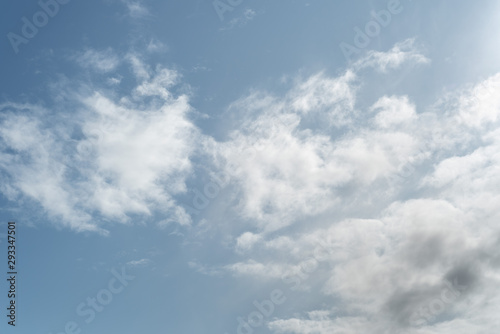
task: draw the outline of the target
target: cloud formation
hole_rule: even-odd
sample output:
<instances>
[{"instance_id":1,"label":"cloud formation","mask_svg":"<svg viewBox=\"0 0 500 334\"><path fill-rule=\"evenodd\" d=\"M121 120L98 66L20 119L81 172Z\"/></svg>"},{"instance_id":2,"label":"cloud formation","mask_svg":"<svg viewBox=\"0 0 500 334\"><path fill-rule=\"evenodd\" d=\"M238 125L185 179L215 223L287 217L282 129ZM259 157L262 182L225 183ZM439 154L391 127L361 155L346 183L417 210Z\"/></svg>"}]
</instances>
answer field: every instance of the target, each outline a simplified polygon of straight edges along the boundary
<instances>
[{"instance_id":1,"label":"cloud formation","mask_svg":"<svg viewBox=\"0 0 500 334\"><path fill-rule=\"evenodd\" d=\"M426 64L430 63L430 59L425 56L416 48L415 43L416 45L415 39L409 39L396 44L387 52L383 52L371 50L361 59L354 63L353 67L358 70L366 68L373 68L380 72L384 73L392 69L397 69L404 63L408 65Z\"/></svg>"},{"instance_id":2,"label":"cloud formation","mask_svg":"<svg viewBox=\"0 0 500 334\"><path fill-rule=\"evenodd\" d=\"M183 225L190 223L191 219L184 209L176 204L173 195L186 192L185 181L192 171L190 157L197 141L198 131L188 118L192 109L187 95L175 94L171 91L177 85L179 77L177 72L161 67L151 70L145 67L138 58L133 58L135 67L140 68L137 86L127 95L111 94L94 87L85 87L85 93L60 93L59 98L66 99L64 105L70 108L71 119L55 106L43 108L30 104L21 105L10 103L1 105L2 117L0 126L1 150L0 165L4 182L2 190L9 199L28 198L41 205L49 215L56 217L61 224L80 231L95 230L104 231L102 226L109 222L128 222L133 217L150 217L157 211L166 214L163 223L176 222Z\"/></svg>"},{"instance_id":3,"label":"cloud formation","mask_svg":"<svg viewBox=\"0 0 500 334\"><path fill-rule=\"evenodd\" d=\"M189 267L203 274L253 278L257 280L279 281L284 287L328 303L297 303L295 315L272 318L266 326L275 333L461 333L498 331L496 290L500 263L499 243L500 135L500 74L446 95L425 109L407 95L381 95L363 107L358 104L365 71L373 70L379 75L387 75L404 66L430 63L410 39L385 52L372 52L335 77L324 72L297 79L284 94L253 90L227 107L240 121L222 141L201 134L189 118L191 108L188 95L175 93L181 77L177 71L160 66L152 68L143 62L139 54L128 54L125 59L136 82L126 94L120 81L106 91L87 84L75 94L67 91L56 97L71 108L68 116L55 107L10 103L1 104L0 137L1 192L11 200L32 201L60 223L77 231L104 231L107 223L146 219L160 213L164 224L190 225L192 219L176 198L187 192L186 180L194 174L193 159L202 159L205 168L226 175L233 190L225 203L218 203L222 218L229 207L237 218L220 224L237 224L232 242L237 260L215 266L191 260ZM99 56L88 53L89 69L112 76L117 65L99 62ZM326 257L314 257L318 244L328 249ZM207 151L195 157L198 144ZM298 285L294 275L302 278ZM143 264L142 260L130 264Z\"/></svg>"},{"instance_id":4,"label":"cloud formation","mask_svg":"<svg viewBox=\"0 0 500 334\"><path fill-rule=\"evenodd\" d=\"M103 50L88 49L74 56L74 58L79 65L85 68L104 73L110 72L115 70L119 66L121 62L119 58L111 48L108 48Z\"/></svg>"},{"instance_id":5,"label":"cloud formation","mask_svg":"<svg viewBox=\"0 0 500 334\"><path fill-rule=\"evenodd\" d=\"M240 200L237 210L247 231L235 237L234 248L240 259L224 268L228 273L264 280L275 279L283 287L298 291L307 291L307 298L324 301L315 308L301 306L299 300L289 302L299 313L293 316L272 319L266 324L273 333L425 333L447 333L494 332L500 329L495 313L497 309L499 217L498 203L500 199L499 140L500 85L499 74L465 88L449 93L422 111L409 96L381 96L368 107L358 111L356 102L362 79L359 69L371 68L380 73L398 69L402 64L429 63L428 59L413 49L413 42L405 42L384 53L370 53L350 69L335 78L322 73L299 81L286 93L278 96L264 91L254 92L232 104L229 110L243 116L242 126L234 130L227 141L212 144L217 155L219 164L236 183ZM326 245L330 254L319 261L313 255L318 244ZM313 276L307 274L307 261L315 263ZM325 297L331 301L331 307L325 307ZM308 277L300 282L293 275Z\"/></svg>"},{"instance_id":6,"label":"cloud formation","mask_svg":"<svg viewBox=\"0 0 500 334\"><path fill-rule=\"evenodd\" d=\"M283 228L304 217L316 215L345 203L349 192L359 188L366 189L398 172L401 163L410 159L418 159L422 144L415 121L417 117L414 104L406 97L382 97L368 111L363 113L355 108L356 96L360 86L356 66L337 77L330 77L322 72L299 81L283 96L275 96L267 92L255 92L232 103L228 112L242 116L242 126L232 132L228 141L211 144L220 168L236 182L242 191L239 211L244 219L253 221L257 227L266 232L271 232ZM389 61L391 68L398 68L405 61L418 63L424 58L413 46L412 42L405 42L406 53L402 56L403 60ZM390 59L403 47L398 44L388 52L379 54L377 59ZM372 54L360 62L371 64ZM365 122L369 115L376 115L371 123Z\"/></svg>"}]
</instances>

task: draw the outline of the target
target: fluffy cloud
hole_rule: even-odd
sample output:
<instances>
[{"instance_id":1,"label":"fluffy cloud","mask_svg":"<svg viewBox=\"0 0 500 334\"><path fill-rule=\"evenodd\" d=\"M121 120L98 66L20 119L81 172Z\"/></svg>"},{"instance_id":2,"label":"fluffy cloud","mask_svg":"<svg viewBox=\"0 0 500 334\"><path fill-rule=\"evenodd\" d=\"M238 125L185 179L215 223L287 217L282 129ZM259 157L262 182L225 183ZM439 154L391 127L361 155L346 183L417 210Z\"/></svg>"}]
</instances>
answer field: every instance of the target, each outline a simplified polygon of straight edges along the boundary
<instances>
[{"instance_id":1,"label":"fluffy cloud","mask_svg":"<svg viewBox=\"0 0 500 334\"><path fill-rule=\"evenodd\" d=\"M242 250L249 250L257 243L263 238L259 235L254 234L250 232L246 232L239 237L238 238L236 242L238 244L236 245L237 249Z\"/></svg>"},{"instance_id":2,"label":"fluffy cloud","mask_svg":"<svg viewBox=\"0 0 500 334\"><path fill-rule=\"evenodd\" d=\"M1 149L0 164L4 181L2 191L12 200L21 197L29 198L40 204L51 216L57 217L62 224L78 230L102 230L103 222L127 222L132 217L149 217L160 211L168 216L162 218L165 223L173 221L182 224L189 224L191 219L184 209L176 204L173 196L186 191L185 181L192 171L190 157L196 144L198 132L188 117L191 109L187 95L176 95L172 91L180 78L175 71L159 67L152 71L141 65L139 58L134 58L136 67L141 68L138 84L128 96L113 95L88 87L85 94L60 94L66 97L65 105L71 108L72 120L61 111L44 109L31 105L2 104L2 121L0 127Z\"/></svg>"},{"instance_id":3,"label":"fluffy cloud","mask_svg":"<svg viewBox=\"0 0 500 334\"><path fill-rule=\"evenodd\" d=\"M224 162L220 167L238 183L243 189L244 200L241 209L242 215L247 218L269 223L260 227L273 230L289 223L296 214L313 213L323 209L326 204L321 199L332 197L331 186L343 183L352 178L352 173L333 161L332 156L334 150L327 135L314 134L308 129L302 129L299 125L301 121L301 114L309 114L311 110L324 109L330 114L329 119L344 119L349 114L352 91L346 82L353 79L352 73L345 76L337 80L331 80L321 75L311 78L302 85L298 86L284 101L271 96L262 96L257 93L234 103L230 108L249 115L242 128L233 133L230 141L213 144L217 160ZM325 98L325 92L332 95Z\"/></svg>"},{"instance_id":4,"label":"fluffy cloud","mask_svg":"<svg viewBox=\"0 0 500 334\"><path fill-rule=\"evenodd\" d=\"M246 263L238 263L230 267L241 275L250 275L256 278L269 278L265 274L281 279L282 286L321 299L321 295L331 297L331 308L310 310L307 317L296 317L270 320L268 327L275 333L329 333L334 332L353 333L366 332L386 334L393 333L442 333L476 331L487 328L492 331L499 326L492 320L498 307L496 288L498 284L498 228L478 228L476 218L443 200L417 199L403 202L395 202L382 212L377 219L346 219L331 226L293 237L279 237L261 243L273 253L272 258L288 259L286 262L252 260ZM324 245L325 251L317 252L318 244ZM481 319L489 319L487 327L481 324ZM291 304L301 304L297 301L290 300Z\"/></svg>"},{"instance_id":5,"label":"fluffy cloud","mask_svg":"<svg viewBox=\"0 0 500 334\"><path fill-rule=\"evenodd\" d=\"M355 108L356 96L359 89L359 80L355 71L348 70L337 78L320 73L299 81L284 96L277 96L264 92L254 92L230 105L229 111L242 116L242 126L231 133L228 141L218 143L211 140L210 145L220 168L237 183L242 192L239 210L242 217L253 222L263 231L270 232L286 227L301 218L314 215L345 205L347 199L353 201L354 189L368 189L378 182L386 182L390 176L399 173L404 162L421 160L425 154L418 127L419 121L414 104L406 97L384 96L367 111L363 113ZM400 66L400 61L394 67ZM416 55L416 51L409 52Z\"/></svg>"},{"instance_id":6,"label":"fluffy cloud","mask_svg":"<svg viewBox=\"0 0 500 334\"><path fill-rule=\"evenodd\" d=\"M299 81L285 94L278 96L264 92L255 92L231 105L230 111L243 116L242 126L231 133L227 141L211 144L219 166L235 181L240 201L237 210L251 232L241 232L234 244L240 260L223 268L231 273L266 280L274 279L287 288L304 293L303 297L319 301L317 307L305 306L315 304L290 301L288 307L298 311L294 316L270 319L267 327L274 333L430 333L496 332L500 327L496 314L500 305L496 291L499 281L498 223L500 198L499 143L500 82L498 74L464 89L450 93L423 111L407 96L382 96L364 110L357 110L356 101L362 79L359 69L370 67L384 73L405 63L428 63L427 59L412 49L413 41L408 41L383 54L373 53L336 78L321 73ZM322 258L317 258L319 244L329 251ZM330 301L331 308L325 308L325 298Z\"/></svg>"},{"instance_id":7,"label":"fluffy cloud","mask_svg":"<svg viewBox=\"0 0 500 334\"><path fill-rule=\"evenodd\" d=\"M175 198L186 191L186 181L193 171L191 160L198 142L210 153L205 167L214 167L232 181L229 200L219 204L218 217L234 204L236 238L233 243L238 259L215 267L191 261L188 266L202 274L248 276L265 281L278 280L287 288L324 302L295 303L297 314L271 319L267 327L275 333L444 333L496 332L500 327L496 318L499 302L496 292L500 264L499 239L500 135L500 74L460 91L451 92L424 111L409 96L381 95L365 107L357 106L365 68L386 74L404 64L429 63L428 59L416 50L411 39L384 53L372 52L336 77L321 73L297 80L287 92L277 95L262 91L253 92L231 104L229 110L241 119L224 141L203 138L189 119L190 108L188 96L174 93L180 75L171 69L145 66L139 55L129 54L126 58L138 82L128 94L86 88L87 93L63 94L61 98L71 109L71 118L58 111L27 104L3 104L0 128L2 194L13 200L32 200L65 225L79 231L103 230L106 222L127 222L136 217L149 217L161 212L165 222L191 223L191 218Z\"/></svg>"}]
</instances>

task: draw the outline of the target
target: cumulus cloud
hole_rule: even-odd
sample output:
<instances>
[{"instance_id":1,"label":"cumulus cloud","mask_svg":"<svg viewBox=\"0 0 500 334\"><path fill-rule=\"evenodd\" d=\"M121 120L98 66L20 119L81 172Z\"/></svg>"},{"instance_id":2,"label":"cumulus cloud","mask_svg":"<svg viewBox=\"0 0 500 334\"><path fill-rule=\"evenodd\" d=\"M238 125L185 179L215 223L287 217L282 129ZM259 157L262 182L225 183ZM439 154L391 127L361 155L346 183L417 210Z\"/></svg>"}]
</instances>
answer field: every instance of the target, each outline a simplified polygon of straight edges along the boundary
<instances>
[{"instance_id":1,"label":"cumulus cloud","mask_svg":"<svg viewBox=\"0 0 500 334\"><path fill-rule=\"evenodd\" d=\"M254 234L250 232L246 232L239 237L238 236L236 243L237 243L236 248L242 251L244 251L249 250L263 238L259 235Z\"/></svg>"},{"instance_id":2,"label":"cumulus cloud","mask_svg":"<svg viewBox=\"0 0 500 334\"><path fill-rule=\"evenodd\" d=\"M227 112L241 116L241 125L229 134L229 140L219 142L209 139L207 146L213 155L216 165L238 185L240 199L237 209L239 215L265 233L282 229L304 218L335 210L343 212L353 208L351 204L367 208L375 202L388 201L400 192L409 192L407 185L412 184L412 193L423 191L424 185L418 183L416 168L426 173L435 161L433 155L441 158L457 152L457 146L465 148L473 143L476 137L471 127L478 127L481 121L486 125L496 121L495 112L497 108L495 93L496 76L467 91L438 101L428 110L419 113L415 104L408 96L382 96L365 110L357 110L356 105L357 94L361 88L359 69L355 66L335 78L321 73L297 80L289 91L279 96L263 91L255 91L231 104ZM397 43L390 51L378 54L377 59L388 59L386 69L395 69L405 61L416 63L428 61L413 48L414 40ZM482 110L486 101L491 111L482 114L471 110ZM364 65L371 64L372 56L367 56ZM460 109L453 113L452 108L458 103ZM473 93L474 99L463 97Z\"/></svg>"},{"instance_id":3,"label":"cumulus cloud","mask_svg":"<svg viewBox=\"0 0 500 334\"><path fill-rule=\"evenodd\" d=\"M2 105L0 129L2 193L11 200L30 199L65 225L79 231L103 230L105 222L128 222L133 217L149 217L158 212L166 215L165 223L190 224L191 216L175 201L176 195L186 192L186 181L193 171L191 160L199 141L205 150L206 166L226 175L235 191L218 208L233 208L236 235L231 244L239 257L230 263L214 266L191 261L189 267L207 276L224 274L278 282L284 287L311 299L303 304L286 299L299 310L294 315L275 317L266 324L273 333L456 333L497 332L500 328L497 318L500 258L499 245L500 133L500 74L446 95L425 110L407 95L381 95L362 107L357 103L363 86L363 68L376 68L381 76L406 64L429 63L409 39L384 53L374 52L336 76L320 73L297 79L287 91L281 94L255 90L231 104L227 110L238 118L238 124L223 141L201 136L189 118L189 97L174 92L181 75L169 68L147 66L136 53L125 58L138 82L127 95L92 89L87 93L65 95L74 111L71 118L48 107L8 103Z\"/></svg>"},{"instance_id":4,"label":"cumulus cloud","mask_svg":"<svg viewBox=\"0 0 500 334\"><path fill-rule=\"evenodd\" d=\"M500 112L500 73L493 76L474 86L459 97L457 103L459 107L459 112L458 117L462 123L479 128L489 123L494 123L499 120Z\"/></svg>"},{"instance_id":5,"label":"cumulus cloud","mask_svg":"<svg viewBox=\"0 0 500 334\"><path fill-rule=\"evenodd\" d=\"M254 92L230 105L229 111L243 116L243 125L231 133L228 141L218 143L211 141L210 146L221 168L236 182L242 191L243 199L240 203L239 211L244 218L253 221L262 230L269 232L288 226L301 217L314 215L345 205L350 190L361 188L367 189L379 182L386 182L389 177L399 173L402 165L407 161L421 160L427 154L419 132L415 105L406 97L383 96L368 110L362 114L355 106L356 95L359 88L357 74L349 69L339 77L329 77L322 72L298 82L283 96L274 96L265 92ZM370 122L366 122L367 115L374 116Z\"/></svg>"},{"instance_id":6,"label":"cumulus cloud","mask_svg":"<svg viewBox=\"0 0 500 334\"><path fill-rule=\"evenodd\" d=\"M182 207L178 206L173 196L186 191L185 181L192 171L190 157L194 150L198 131L188 118L191 108L187 95L175 95L172 91L180 78L175 71L160 67L150 71L135 58L135 66L141 68L138 84L129 95L108 94L94 87L85 87L88 93L59 95L66 96L65 106L72 108L72 119L68 118L54 106L52 110L28 104L24 105L8 103L1 106L2 116L0 127L1 150L0 165L4 182L1 190L12 200L19 198L29 198L43 207L50 216L56 217L61 224L77 230L102 230L105 222L129 222L132 217L150 217L159 211L167 216L162 218L163 223L176 222L185 226L192 220Z\"/></svg>"},{"instance_id":7,"label":"cumulus cloud","mask_svg":"<svg viewBox=\"0 0 500 334\"><path fill-rule=\"evenodd\" d=\"M30 105L5 104L0 107L2 111L2 119L0 130L2 152L0 156L0 162L4 181L2 187L3 193L11 200L17 199L21 194L33 199L45 208L49 214L56 214L71 227L78 230L95 230L99 228L90 222L92 218L88 213L74 210L76 199L69 195L70 189L66 188L65 176L67 169L67 158L63 149L60 145L58 134L48 131L43 119L46 115L46 111L38 107ZM30 111L27 115L26 110Z\"/></svg>"},{"instance_id":8,"label":"cumulus cloud","mask_svg":"<svg viewBox=\"0 0 500 334\"><path fill-rule=\"evenodd\" d=\"M334 78L322 73L298 80L288 92L278 95L263 91L253 92L232 104L228 110L242 116L241 126L231 132L226 141L209 143L218 165L231 177L239 191L236 211L244 220L239 223L252 232L240 232L234 247L241 259L224 267L227 272L263 280L275 279L281 285L320 303L289 302L298 312L292 316L269 319L268 328L275 333L432 333L496 332L500 327L496 314L499 303L496 287L499 283L498 221L500 200L499 139L500 86L498 74L463 89L448 93L429 107L422 109L408 96L382 95L368 106L358 110L357 99L362 79L361 68L374 67L382 74L395 69L405 63L429 63L428 59L412 49L413 41L407 41L382 54L372 53L354 67ZM317 253L319 243L328 251ZM325 307L325 298L330 301L330 307Z\"/></svg>"},{"instance_id":9,"label":"cumulus cloud","mask_svg":"<svg viewBox=\"0 0 500 334\"><path fill-rule=\"evenodd\" d=\"M346 219L327 227L293 237L287 242L272 239L264 243L274 246L272 258L286 259L285 262L251 260L246 263L238 263L230 267L241 275L249 275L258 279L268 279L269 275L278 279L289 295L291 291L302 291L310 297L319 299L323 296L331 296L331 309L309 309L308 315L271 320L267 326L275 333L327 333L336 332L353 333L366 332L386 334L393 333L443 333L477 331L481 328L480 319L494 318L497 302L496 287L498 283L498 251L493 249L498 243L498 228L488 229L490 235L477 226L476 218L444 200L424 199L416 199L403 202L394 202L375 219ZM487 329L498 328L498 324L489 320ZM322 249L318 252L319 243Z\"/></svg>"}]
</instances>

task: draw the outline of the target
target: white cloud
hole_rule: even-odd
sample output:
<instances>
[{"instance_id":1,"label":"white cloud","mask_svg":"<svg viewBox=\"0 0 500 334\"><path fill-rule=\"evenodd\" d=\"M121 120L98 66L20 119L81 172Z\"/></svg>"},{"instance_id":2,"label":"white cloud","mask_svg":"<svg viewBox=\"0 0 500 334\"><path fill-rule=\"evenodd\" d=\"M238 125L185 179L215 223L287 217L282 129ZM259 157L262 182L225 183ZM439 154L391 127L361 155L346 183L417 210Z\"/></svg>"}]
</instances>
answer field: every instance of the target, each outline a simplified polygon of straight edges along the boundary
<instances>
[{"instance_id":1,"label":"white cloud","mask_svg":"<svg viewBox=\"0 0 500 334\"><path fill-rule=\"evenodd\" d=\"M108 83L111 85L117 85L121 83L122 78L120 77L112 77L108 79Z\"/></svg>"},{"instance_id":2,"label":"white cloud","mask_svg":"<svg viewBox=\"0 0 500 334\"><path fill-rule=\"evenodd\" d=\"M0 164L6 183L1 190L13 200L21 196L34 200L41 205L51 217L55 217L61 224L77 230L103 230L104 222L128 222L132 216L149 217L160 211L167 216L162 218L163 223L175 222L184 225L189 224L191 219L182 207L178 206L173 196L187 191L185 181L192 171L190 159L197 141L198 131L188 118L191 109L188 96L175 94L170 91L177 84L179 76L173 71L159 67L154 72L140 73L138 87L128 96L112 96L90 87L94 92L83 95L60 93L68 99L64 103L74 110L71 119L66 118L64 113L57 110L46 110L33 105L4 104L2 108L3 114L0 132L2 149ZM135 65L146 71L137 58Z\"/></svg>"},{"instance_id":3,"label":"white cloud","mask_svg":"<svg viewBox=\"0 0 500 334\"><path fill-rule=\"evenodd\" d=\"M373 54L359 61L358 65L336 77L330 77L323 73L297 80L292 88L281 96L275 96L267 92L255 91L231 104L227 112L241 116L241 126L230 133L229 140L217 143L211 139L206 147L211 149L217 164L237 185L241 192L237 213L265 233L281 229L303 219L335 210L346 211L353 209L353 202L367 208L375 202L385 202L400 191L405 191L403 183L416 181L414 171L417 166L428 168L433 155L444 157L456 151L458 145L464 147L472 143L475 136L471 129L475 122L463 123L467 117L480 117L482 124L491 124L497 119L492 116L496 107L496 75L473 89L475 107L470 107L470 98L464 102L462 97L472 93L467 92L441 100L428 110L418 113L415 104L406 96L382 96L364 111L356 109L356 100L361 80L356 71L367 66L382 66L384 70L401 66L404 62L427 63L427 59L414 48L414 41L410 39L395 45L389 52ZM450 106L458 104L450 99L458 100L460 112L452 114ZM488 103L489 112L476 116L484 103ZM423 185L416 184L413 191L422 191Z\"/></svg>"},{"instance_id":4,"label":"white cloud","mask_svg":"<svg viewBox=\"0 0 500 334\"><path fill-rule=\"evenodd\" d=\"M244 262L240 262L225 266L225 270L230 272L238 276L251 276L264 279L281 278L283 274L289 272L293 272L297 270L296 268L285 265L278 263L262 263L251 259Z\"/></svg>"},{"instance_id":5,"label":"white cloud","mask_svg":"<svg viewBox=\"0 0 500 334\"><path fill-rule=\"evenodd\" d=\"M127 265L133 267L141 267L146 266L152 263L152 262L150 259L145 258L138 260L134 260L127 262Z\"/></svg>"},{"instance_id":6,"label":"white cloud","mask_svg":"<svg viewBox=\"0 0 500 334\"><path fill-rule=\"evenodd\" d=\"M319 318L310 313L308 319L293 318L284 320L281 319L270 322L269 327L274 333L285 333L308 334L320 334L337 333L351 334L360 333L366 330L366 321L363 319L355 317L347 317L335 320L332 319L336 316L328 311L316 311L315 313L329 314L327 316L323 315ZM373 330L371 327L372 332L376 334Z\"/></svg>"},{"instance_id":7,"label":"white cloud","mask_svg":"<svg viewBox=\"0 0 500 334\"><path fill-rule=\"evenodd\" d=\"M129 53L126 58L130 64L132 68L132 70L135 76L140 80L145 81L149 79L150 77L151 69L141 60L139 55L131 53Z\"/></svg>"},{"instance_id":8,"label":"white cloud","mask_svg":"<svg viewBox=\"0 0 500 334\"><path fill-rule=\"evenodd\" d=\"M302 218L318 214L346 205L345 189L367 188L399 171L400 166L404 161L419 159L421 152L415 107L407 97L383 97L372 106L371 111L362 115L354 107L357 88L355 74L349 71L335 79L321 74L314 75L297 84L281 98L261 92L256 92L231 104L229 111L243 116L243 126L231 133L229 141L211 144L220 166L239 185L243 198L238 209L243 218L251 220L263 231L270 232L283 228ZM369 115L374 119L370 124L364 121ZM346 135L334 135L339 128ZM365 123L353 129L354 122Z\"/></svg>"},{"instance_id":9,"label":"white cloud","mask_svg":"<svg viewBox=\"0 0 500 334\"><path fill-rule=\"evenodd\" d=\"M499 73L474 86L471 90L459 97L459 115L460 121L466 124L477 128L489 123L495 122L500 119L500 73Z\"/></svg>"},{"instance_id":10,"label":"white cloud","mask_svg":"<svg viewBox=\"0 0 500 334\"><path fill-rule=\"evenodd\" d=\"M385 72L389 69L398 69L403 63L426 64L430 63L430 59L421 54L415 46L415 39L408 39L396 44L392 49L387 52L382 52L370 50L363 58L354 63L353 67L357 70L369 67L373 68L381 72Z\"/></svg>"},{"instance_id":11,"label":"white cloud","mask_svg":"<svg viewBox=\"0 0 500 334\"><path fill-rule=\"evenodd\" d=\"M301 275L296 274L300 289L311 298L329 295L336 300L330 310L317 309L305 317L296 317L270 320L268 327L275 333L329 333L334 332L357 333L361 332L384 333L442 333L459 332L465 328L478 331L480 318L493 316L498 304L495 291L500 277L495 273L498 269L498 251L490 251L498 243L497 238L477 229L476 218L443 200L421 199L394 203L375 219L349 219L297 236L280 247L272 248L278 253L270 254L271 258L283 260L264 263L255 258L246 263L239 262L231 267L240 274L262 279L287 277L295 272L289 268L304 268L303 262L308 258L315 258L319 269L303 270ZM443 307L426 318L420 312L437 300L441 300ZM485 229L498 235L498 229L489 224ZM487 329L499 328L497 323L489 321ZM319 243L325 245L325 251L316 252ZM300 304L300 297L296 301L290 300L291 305ZM287 281L282 281L286 289L291 287ZM460 294L453 297L452 292Z\"/></svg>"},{"instance_id":12,"label":"white cloud","mask_svg":"<svg viewBox=\"0 0 500 334\"><path fill-rule=\"evenodd\" d=\"M415 106L410 103L407 97L389 97L385 96L381 98L372 106L371 111L374 112L378 111L374 121L377 126L381 128L388 128L405 126L417 120Z\"/></svg>"},{"instance_id":13,"label":"white cloud","mask_svg":"<svg viewBox=\"0 0 500 334\"><path fill-rule=\"evenodd\" d=\"M288 91L278 96L264 91L253 92L231 104L228 111L240 117L240 122L223 142L208 137L203 143L213 159L205 162L221 170L233 180L231 198L218 206L217 215L229 207L237 214L236 238L227 243L234 246L238 257L233 263L212 266L193 261L188 263L190 268L207 275L229 274L279 282L290 287L282 278L301 273L301 284L295 291L310 299L307 303L287 301L303 313L272 319L267 325L274 333L443 333L498 332L500 326L497 315L500 301L496 292L499 282L500 254L498 250L500 186L499 74L469 88L449 94L424 111L407 96L380 96L361 109L357 104L362 79L359 68L373 67L383 72L406 63L428 63L427 59L413 48L413 41L407 41L384 53L371 53L353 68L335 77L320 73L297 81ZM23 197L32 199L65 224L77 230L97 230L103 228L92 216L108 221L128 221L132 215L144 217L163 210L171 217L166 220L188 225L191 217L175 202L175 196L186 191L186 178L193 172L190 160L198 142L198 132L188 117L191 108L187 96L175 94L179 73L160 67L153 69L143 64L139 55L129 55L128 59L138 83L130 94L122 97L95 91L74 101L78 111L74 120L56 118L62 126L54 126L52 112L30 105L4 104L2 108L0 165L3 179L2 192L12 200ZM444 307L431 316L423 311L438 299ZM453 301L443 302L451 287L460 292ZM316 258L319 244L326 249L321 259ZM308 266L312 273L305 275L302 271Z\"/></svg>"},{"instance_id":14,"label":"white cloud","mask_svg":"<svg viewBox=\"0 0 500 334\"><path fill-rule=\"evenodd\" d=\"M169 195L186 191L184 178L190 170L189 154L192 149L189 136L195 129L185 117L190 108L185 97L170 101L159 108L141 110L118 105L99 93L84 99L85 106L92 112L81 127L86 139L78 142L76 160L91 162L85 172L89 182L87 192L93 191L92 205L106 216L124 220L128 212L151 214L150 204L155 202L170 206L172 201ZM157 87L157 93L167 95L163 87Z\"/></svg>"},{"instance_id":15,"label":"white cloud","mask_svg":"<svg viewBox=\"0 0 500 334\"><path fill-rule=\"evenodd\" d=\"M297 292L309 302L289 300L289 307L307 312L268 320L268 328L275 333L407 333L412 334L443 333L497 332L500 328L497 314L500 300L496 291L499 283L500 256L498 251L500 187L499 75L495 75L474 86L450 93L425 110L421 110L408 96L382 96L363 110L357 110L356 100L362 79L359 73L349 71L337 77L329 77L322 73L300 80L287 92L278 97L264 91L254 92L232 104L228 111L242 116L241 126L231 132L228 141L210 143L219 164L234 181L239 200L236 212L245 220L240 222L241 227L254 232L240 232L234 247L241 259L224 267L229 272L262 280L274 279L287 288L290 281L282 279L303 271ZM384 55L374 53L358 64L359 68L374 67L383 72L400 66L405 62L428 63L426 58L410 48L414 43L405 42ZM304 262L314 257L318 243L325 245L329 253L309 275L304 274ZM315 123L319 114L326 114L336 121ZM325 308L325 298L331 301L331 308Z\"/></svg>"},{"instance_id":16,"label":"white cloud","mask_svg":"<svg viewBox=\"0 0 500 334\"><path fill-rule=\"evenodd\" d=\"M90 214L80 211L75 211L76 199L71 197L65 181L65 176L68 171L67 158L63 149L58 143L66 138L58 138L57 134L49 131L42 123L42 119L47 116L47 112L37 106L13 104L3 104L0 108L3 112L0 133L2 152L0 156L0 164L5 179L2 191L12 200L17 200L19 193L32 198L47 210L49 214L57 215L71 227L77 230L100 230L96 225L90 223ZM23 110L31 110L31 114L23 114Z\"/></svg>"},{"instance_id":17,"label":"white cloud","mask_svg":"<svg viewBox=\"0 0 500 334\"><path fill-rule=\"evenodd\" d=\"M337 78L330 78L322 73L312 76L304 81L299 83L295 88L288 93L288 103L291 110L302 114L306 114L314 112L316 116L323 114L329 115L327 121L336 126L343 126L350 122L354 107L356 88L354 84L357 75L348 70L345 74Z\"/></svg>"},{"instance_id":18,"label":"white cloud","mask_svg":"<svg viewBox=\"0 0 500 334\"><path fill-rule=\"evenodd\" d=\"M259 242L262 238L260 235L257 235L250 232L245 232L245 233L238 237L236 242L238 242L236 246L238 250L243 251L247 251L251 249L255 244Z\"/></svg>"}]
</instances>

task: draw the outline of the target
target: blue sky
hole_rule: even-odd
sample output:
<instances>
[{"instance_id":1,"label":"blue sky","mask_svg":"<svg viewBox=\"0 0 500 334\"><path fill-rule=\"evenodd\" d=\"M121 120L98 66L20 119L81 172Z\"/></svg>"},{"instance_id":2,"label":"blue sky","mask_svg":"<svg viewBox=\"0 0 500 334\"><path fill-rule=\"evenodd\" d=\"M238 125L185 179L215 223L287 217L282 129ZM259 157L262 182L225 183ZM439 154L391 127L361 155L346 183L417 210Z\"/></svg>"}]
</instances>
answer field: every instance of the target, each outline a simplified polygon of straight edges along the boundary
<instances>
[{"instance_id":1,"label":"blue sky","mask_svg":"<svg viewBox=\"0 0 500 334\"><path fill-rule=\"evenodd\" d=\"M440 0L306 1L223 0L219 1L91 0L3 2L1 14L0 119L0 221L17 221L18 292L16 329L8 325L4 314L0 328L7 333L271 333L381 333L498 333L499 285L500 122L500 9L497 1L461 2ZM6 225L1 225L0 244L6 255ZM1 287L3 305L8 305L6 282Z\"/></svg>"}]
</instances>

